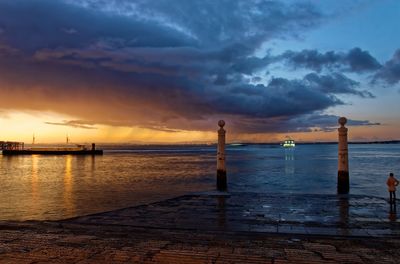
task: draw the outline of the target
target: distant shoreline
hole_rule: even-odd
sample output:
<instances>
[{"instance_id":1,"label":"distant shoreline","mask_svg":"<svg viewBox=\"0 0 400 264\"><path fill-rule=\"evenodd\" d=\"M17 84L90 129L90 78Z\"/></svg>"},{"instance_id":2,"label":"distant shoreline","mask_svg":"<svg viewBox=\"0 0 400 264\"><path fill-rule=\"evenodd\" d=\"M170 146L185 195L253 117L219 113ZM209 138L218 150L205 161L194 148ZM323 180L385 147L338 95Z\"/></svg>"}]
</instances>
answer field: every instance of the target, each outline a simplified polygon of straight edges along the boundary
<instances>
[{"instance_id":1,"label":"distant shoreline","mask_svg":"<svg viewBox=\"0 0 400 264\"><path fill-rule=\"evenodd\" d=\"M364 144L400 144L400 140L389 140L385 141L349 141L348 144L359 144L357 145ZM295 141L296 145L337 145L337 141L316 142L301 142ZM240 143L234 142L232 143L227 143L227 145L237 145L235 144L242 145L279 145L283 144L279 142L257 143ZM194 145L198 145L196 144L191 144ZM198 144L201 145L203 144Z\"/></svg>"},{"instance_id":2,"label":"distant shoreline","mask_svg":"<svg viewBox=\"0 0 400 264\"><path fill-rule=\"evenodd\" d=\"M391 140L389 141L349 141L348 144L400 144L400 140ZM296 145L307 145L326 144L336 144L339 142L335 141L332 141L328 142L296 142ZM282 143L243 143L241 144L252 145L264 145L262 144L269 145L279 145Z\"/></svg>"},{"instance_id":3,"label":"distant shoreline","mask_svg":"<svg viewBox=\"0 0 400 264\"><path fill-rule=\"evenodd\" d=\"M213 142L212 143L208 142L195 142L191 143L187 142L169 143L127 143L97 143L96 145L101 148L105 148L113 146L119 146L128 147L132 146L145 147L145 146L154 147L161 146L159 147L178 146L188 146L186 147L195 146L212 146L217 144ZM348 144L400 144L400 140L387 140L385 141L349 141ZM283 142L227 142L227 145L271 145L281 145ZM296 145L312 145L333 144L337 144L337 141L307 142L295 141ZM44 143L40 144L36 144L36 146L51 146L66 145L61 143ZM25 144L26 148L32 146L31 144ZM76 143L70 143L70 145L74 145Z\"/></svg>"}]
</instances>

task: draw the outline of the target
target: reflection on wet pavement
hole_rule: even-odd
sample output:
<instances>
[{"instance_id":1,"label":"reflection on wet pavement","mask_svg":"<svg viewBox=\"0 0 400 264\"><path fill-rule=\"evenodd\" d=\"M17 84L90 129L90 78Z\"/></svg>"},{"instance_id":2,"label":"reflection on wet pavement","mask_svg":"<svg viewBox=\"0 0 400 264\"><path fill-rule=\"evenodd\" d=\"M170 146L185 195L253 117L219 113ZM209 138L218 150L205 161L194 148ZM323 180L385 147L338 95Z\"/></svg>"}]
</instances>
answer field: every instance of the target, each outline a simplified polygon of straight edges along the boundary
<instances>
[{"instance_id":1,"label":"reflection on wet pavement","mask_svg":"<svg viewBox=\"0 0 400 264\"><path fill-rule=\"evenodd\" d=\"M81 223L112 224L158 228L177 228L202 230L289 233L334 235L345 236L400 236L400 221L387 217L389 205L384 198L353 195L349 196L327 195L297 195L245 193L233 193L221 196L221 193L203 193L194 195L188 195L152 204L135 207L73 219L69 221Z\"/></svg>"}]
</instances>

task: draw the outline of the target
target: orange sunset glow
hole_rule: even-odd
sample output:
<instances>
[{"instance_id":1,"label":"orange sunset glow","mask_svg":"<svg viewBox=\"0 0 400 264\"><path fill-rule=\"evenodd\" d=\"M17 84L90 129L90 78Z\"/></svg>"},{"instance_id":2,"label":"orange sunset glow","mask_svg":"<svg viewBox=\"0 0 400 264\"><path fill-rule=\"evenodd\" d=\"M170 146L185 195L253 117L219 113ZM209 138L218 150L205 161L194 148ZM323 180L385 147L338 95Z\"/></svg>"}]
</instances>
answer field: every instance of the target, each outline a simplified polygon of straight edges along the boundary
<instances>
[{"instance_id":1,"label":"orange sunset glow","mask_svg":"<svg viewBox=\"0 0 400 264\"><path fill-rule=\"evenodd\" d=\"M400 215L398 191L400 187L400 0L26 0L0 0L0 263L88 263L104 264L117 263L229 263L233 264L276 263L400 263Z\"/></svg>"},{"instance_id":2,"label":"orange sunset glow","mask_svg":"<svg viewBox=\"0 0 400 264\"><path fill-rule=\"evenodd\" d=\"M387 45L364 47L365 39L374 37L356 35L344 45L341 39L347 39L334 30L335 41L330 41L323 25L317 30L313 26L320 18L315 12L299 17L289 12L273 22L283 27L264 27L263 19L245 20L237 16L233 24L224 20L217 23L204 24L193 16L190 24L173 15L174 24L163 20L171 15L157 6L147 8L158 10L160 17L137 17L115 5L92 5L64 2L58 4L44 1L46 8L38 9L27 3L20 5L8 2L0 6L2 12L27 14L24 23L9 20L0 18L0 110L1 140L31 141L33 133L41 143L63 142L67 133L74 142L135 143L206 143L215 141L216 122L220 119L226 119L230 142L279 142L288 135L300 141L334 141L338 117L345 116L349 119L350 139L358 141L393 140L400 134L399 107L398 67L400 52L387 41ZM40 18L47 9L54 10L54 20L49 24ZM84 24L73 18L78 13L91 24ZM380 38L388 40L392 37L382 30ZM37 38L29 25L36 27L41 37ZM291 39L292 34L302 34L301 39ZM332 24L327 26L340 28L340 24ZM251 34L244 33L250 29Z\"/></svg>"}]
</instances>

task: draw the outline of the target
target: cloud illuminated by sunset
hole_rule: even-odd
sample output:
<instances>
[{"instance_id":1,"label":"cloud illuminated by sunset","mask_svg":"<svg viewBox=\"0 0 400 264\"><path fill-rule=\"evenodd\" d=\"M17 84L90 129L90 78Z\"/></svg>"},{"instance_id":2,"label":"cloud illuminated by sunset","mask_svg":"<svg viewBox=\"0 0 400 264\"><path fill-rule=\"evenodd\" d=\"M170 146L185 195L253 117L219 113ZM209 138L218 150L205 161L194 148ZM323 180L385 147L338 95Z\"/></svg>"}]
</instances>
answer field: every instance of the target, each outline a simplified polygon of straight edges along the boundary
<instances>
[{"instance_id":1,"label":"cloud illuminated by sunset","mask_svg":"<svg viewBox=\"0 0 400 264\"><path fill-rule=\"evenodd\" d=\"M197 1L161 0L153 1L135 0L107 1L97 0L58 1L44 0L5 0L0 2L0 121L1 127L0 140L30 140L33 133L40 135L43 142L60 142L68 132L78 141L125 142L214 142L218 119L226 119L231 141L279 141L287 134L306 141L336 139L337 116L348 116L353 133L349 135L358 140L395 139L400 131L399 111L400 51L393 43L400 43L398 35L387 33L396 27L396 11L400 6L398 1L371 2L303 1ZM376 38L380 39L381 46L376 43Z\"/></svg>"}]
</instances>

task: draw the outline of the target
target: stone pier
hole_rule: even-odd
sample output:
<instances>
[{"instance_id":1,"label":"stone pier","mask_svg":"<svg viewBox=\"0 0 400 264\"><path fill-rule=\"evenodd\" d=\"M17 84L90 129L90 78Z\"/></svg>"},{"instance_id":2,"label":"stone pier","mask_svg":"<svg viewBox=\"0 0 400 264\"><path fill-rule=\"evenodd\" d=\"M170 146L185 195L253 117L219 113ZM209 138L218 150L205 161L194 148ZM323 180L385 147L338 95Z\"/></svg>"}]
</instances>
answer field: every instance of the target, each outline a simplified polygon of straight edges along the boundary
<instances>
[{"instance_id":1,"label":"stone pier","mask_svg":"<svg viewBox=\"0 0 400 264\"><path fill-rule=\"evenodd\" d=\"M157 263L224 264L337 264L341 263L356 264L370 263L389 264L398 264L400 257L400 221L388 214L389 206L384 198L365 196L349 195L348 199L334 195L274 194L233 192L223 195L212 192L187 195L154 203L60 221L34 221L16 222L0 221L0 263L19 264L44 263L65 264L74 263L87 264L130 263L153 264Z\"/></svg>"},{"instance_id":2,"label":"stone pier","mask_svg":"<svg viewBox=\"0 0 400 264\"><path fill-rule=\"evenodd\" d=\"M227 189L227 178L226 174L225 155L225 136L226 132L224 129L225 121L221 119L218 123L218 124L220 128L218 131L218 139L217 160L217 189L220 191L226 191Z\"/></svg>"},{"instance_id":3,"label":"stone pier","mask_svg":"<svg viewBox=\"0 0 400 264\"><path fill-rule=\"evenodd\" d=\"M339 194L345 194L349 193L349 176L348 153L348 146L347 135L348 129L344 126L347 122L347 119L345 117L341 117L338 121L340 128L338 128L338 140L339 138L338 145L338 175L337 190Z\"/></svg>"}]
</instances>

